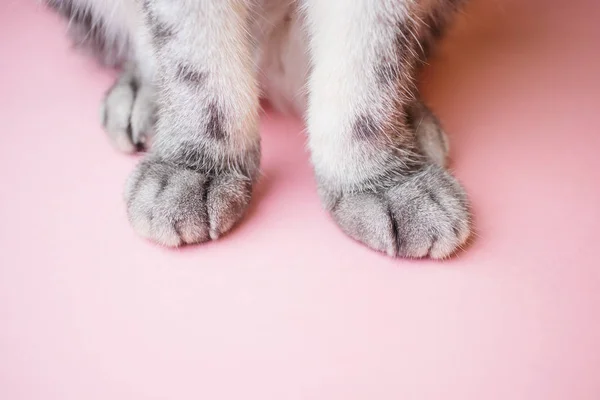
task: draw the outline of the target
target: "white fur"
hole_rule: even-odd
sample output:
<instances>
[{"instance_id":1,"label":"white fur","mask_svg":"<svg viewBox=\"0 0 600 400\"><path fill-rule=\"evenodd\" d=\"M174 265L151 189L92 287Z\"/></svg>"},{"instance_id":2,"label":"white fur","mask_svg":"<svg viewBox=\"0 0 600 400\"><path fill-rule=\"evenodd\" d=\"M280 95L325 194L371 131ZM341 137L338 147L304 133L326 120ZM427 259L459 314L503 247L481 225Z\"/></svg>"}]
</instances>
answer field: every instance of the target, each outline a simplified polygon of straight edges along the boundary
<instances>
[{"instance_id":1,"label":"white fur","mask_svg":"<svg viewBox=\"0 0 600 400\"><path fill-rule=\"evenodd\" d=\"M161 16L166 24L177 27L177 33L157 53L160 76L157 82L161 90L161 100L164 104L157 128L156 146L161 147L166 153L179 151L178 144L165 135L161 137L161 131L178 131L180 140L194 141L199 140L197 127L206 125L208 116L205 111L208 104L213 100L227 117L223 121L225 130L229 133L229 141L225 146L215 142L209 145L223 158L234 157L249 148L258 138L258 88L254 75L254 62L250 44L245 31L244 21L250 18L250 8L238 7L236 1L228 0L213 2L184 1L177 3L166 0L157 0L152 3L153 12ZM201 92L179 80L177 67L182 61L206 74L207 78Z\"/></svg>"},{"instance_id":2,"label":"white fur","mask_svg":"<svg viewBox=\"0 0 600 400\"><path fill-rule=\"evenodd\" d=\"M386 162L386 156L380 147L374 148L363 142L359 143L352 137L352 125L358 115L367 113L383 124L382 116L393 114L393 101L387 96L398 95L382 91L377 83L372 66L377 64L379 52L387 51L394 38L394 25L376 23L383 2L374 3L370 0L327 0L307 0L306 9L312 41L311 47L315 68L311 76L309 85L311 94L307 123L310 134L309 144L313 163L318 174L330 185L353 186L373 178L373 173L381 170L380 165ZM402 22L405 15L403 5L407 1L396 1L395 6L387 5L398 16L397 21Z\"/></svg>"},{"instance_id":3,"label":"white fur","mask_svg":"<svg viewBox=\"0 0 600 400\"><path fill-rule=\"evenodd\" d=\"M381 15L390 16L395 23L402 23L408 16L407 8L415 4L415 0L301 0L222 0L218 2L205 0L170 1L156 0L151 3L166 21L179 27L179 33L159 55L153 55L149 35L140 17L141 13L135 0L75 0L82 7L93 8L106 22L109 36L127 38L133 45L133 56L144 80L153 80L158 68L156 60L163 64L160 85L170 87L163 95L168 100L185 98L187 87L171 83L174 79L172 65L182 59L201 65L210 75L218 77L208 82L219 86L207 90L229 116L227 128L238 143L223 149L222 157L228 157L227 151L247 148L247 140L254 141L257 133L257 91L279 110L302 116L306 115L312 161L320 178L329 184L350 187L375 178L389 160L389 152L381 151L382 143L358 143L352 136L352 125L358 115L367 114L376 120L378 126L385 127L394 116L395 99L401 94L378 87L373 66L383 54L389 54L397 25L377 23ZM176 113L182 117L167 118L167 124L182 123L181 130L203 124L205 102L201 93L194 96L194 102L178 101ZM245 42L244 21L254 16L250 29L255 42L251 47ZM179 151L175 144L158 139L158 146L172 147L166 151ZM400 147L388 135L383 135L389 149ZM196 29L203 24L208 29Z\"/></svg>"},{"instance_id":4,"label":"white fur","mask_svg":"<svg viewBox=\"0 0 600 400\"><path fill-rule=\"evenodd\" d=\"M268 99L280 110L302 115L306 108L306 91L304 90L309 69L309 61L306 34L301 27L298 14L294 12L296 6L292 0L265 0L258 3L262 10L254 10L255 14L260 16L253 25L253 34L258 40L251 56L257 71L261 92ZM122 47L127 41L132 43L131 57L136 60L143 77L151 80L157 68L152 58L149 34L142 26L141 14L135 0L75 0L75 5L82 10L91 10L105 22L106 35L110 42L119 43ZM217 70L230 66L228 58L233 55L222 52L223 46L208 37L189 37L181 39L195 43L193 57L204 59L209 56L215 59L214 65ZM171 17L173 23L179 24L179 13L190 6L179 9L171 2L167 2L161 7L158 1L159 7ZM205 18L197 23L218 24L217 18ZM215 29L234 29L230 23L228 27L214 25ZM231 75L237 72L224 70L224 74ZM237 40L235 34L229 37L232 42ZM212 40L213 46L207 46ZM245 17L238 14L238 18Z\"/></svg>"}]
</instances>

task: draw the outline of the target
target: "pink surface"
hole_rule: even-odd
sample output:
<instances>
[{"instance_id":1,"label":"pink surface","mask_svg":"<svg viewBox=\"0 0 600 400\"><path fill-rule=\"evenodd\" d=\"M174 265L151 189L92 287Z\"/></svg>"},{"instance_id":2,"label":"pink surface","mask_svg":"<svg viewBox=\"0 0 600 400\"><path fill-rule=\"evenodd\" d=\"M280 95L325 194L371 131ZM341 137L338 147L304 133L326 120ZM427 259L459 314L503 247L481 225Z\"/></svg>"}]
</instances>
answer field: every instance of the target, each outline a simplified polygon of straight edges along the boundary
<instances>
[{"instance_id":1,"label":"pink surface","mask_svg":"<svg viewBox=\"0 0 600 400\"><path fill-rule=\"evenodd\" d=\"M478 237L470 250L450 262L394 260L372 252L345 237L319 207L300 123L273 114L264 117L264 176L248 217L233 233L216 243L178 250L165 250L136 237L128 225L121 199L123 183L137 159L114 153L98 126L98 102L113 77L70 49L59 20L25 0L0 0L0 353L0 398L5 400L280 399L583 400L600 400L600 277L598 256L600 223L600 24L600 3L593 0L477 1L469 8L423 79L425 95L448 129L453 143L453 169L468 189L474 205Z\"/></svg>"}]
</instances>

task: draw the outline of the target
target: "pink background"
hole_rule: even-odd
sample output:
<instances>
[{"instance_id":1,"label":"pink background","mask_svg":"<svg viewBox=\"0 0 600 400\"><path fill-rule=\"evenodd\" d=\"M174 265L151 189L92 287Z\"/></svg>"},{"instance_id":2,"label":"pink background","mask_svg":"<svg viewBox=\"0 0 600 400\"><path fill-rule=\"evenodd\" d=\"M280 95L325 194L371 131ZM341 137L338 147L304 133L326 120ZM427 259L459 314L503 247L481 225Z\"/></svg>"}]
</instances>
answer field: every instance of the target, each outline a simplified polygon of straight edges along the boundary
<instances>
[{"instance_id":1,"label":"pink background","mask_svg":"<svg viewBox=\"0 0 600 400\"><path fill-rule=\"evenodd\" d=\"M113 152L99 126L98 103L114 77L68 47L63 24L29 0L0 0L0 398L53 400L218 399L301 399L600 400L600 93L600 3L594 0L477 0L467 9L422 80L425 96L452 135L454 170L469 191L476 212L477 240L467 252L448 262L394 260L370 251L344 236L318 205L300 123L277 115L264 116L264 176L247 219L230 235L216 243L177 250L162 249L136 237L128 225L121 198L123 183L137 159Z\"/></svg>"}]
</instances>

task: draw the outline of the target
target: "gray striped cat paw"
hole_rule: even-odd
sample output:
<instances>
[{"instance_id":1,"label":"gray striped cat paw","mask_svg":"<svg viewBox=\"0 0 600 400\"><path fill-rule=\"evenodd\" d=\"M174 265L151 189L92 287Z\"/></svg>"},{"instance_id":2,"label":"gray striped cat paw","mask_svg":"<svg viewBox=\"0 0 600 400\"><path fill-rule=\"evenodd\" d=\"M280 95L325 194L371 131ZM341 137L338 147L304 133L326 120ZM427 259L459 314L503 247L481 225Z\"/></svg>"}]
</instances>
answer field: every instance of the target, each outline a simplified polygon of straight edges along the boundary
<instances>
[{"instance_id":1,"label":"gray striped cat paw","mask_svg":"<svg viewBox=\"0 0 600 400\"><path fill-rule=\"evenodd\" d=\"M146 84L142 84L139 79L135 77L134 73L126 71L108 91L101 106L101 113L102 125L114 147L118 150L125 153L133 153L148 149L153 135L156 112L152 86Z\"/></svg>"},{"instance_id":2,"label":"gray striped cat paw","mask_svg":"<svg viewBox=\"0 0 600 400\"><path fill-rule=\"evenodd\" d=\"M225 172L216 174L209 174L164 162L153 158L149 158L141 162L130 177L126 187L125 197L129 219L135 231L140 235L162 245L175 247L186 244L200 243L216 239L231 229L244 215L250 202L252 191L252 179L237 174Z\"/></svg>"},{"instance_id":3,"label":"gray striped cat paw","mask_svg":"<svg viewBox=\"0 0 600 400\"><path fill-rule=\"evenodd\" d=\"M325 200L331 214L336 222L346 234L374 249L395 257L417 258L426 257L437 259L444 259L456 252L469 238L471 231L471 220L467 196L458 181L442 168L432 164L409 176L401 178L394 184L377 189L345 193L332 200Z\"/></svg>"}]
</instances>

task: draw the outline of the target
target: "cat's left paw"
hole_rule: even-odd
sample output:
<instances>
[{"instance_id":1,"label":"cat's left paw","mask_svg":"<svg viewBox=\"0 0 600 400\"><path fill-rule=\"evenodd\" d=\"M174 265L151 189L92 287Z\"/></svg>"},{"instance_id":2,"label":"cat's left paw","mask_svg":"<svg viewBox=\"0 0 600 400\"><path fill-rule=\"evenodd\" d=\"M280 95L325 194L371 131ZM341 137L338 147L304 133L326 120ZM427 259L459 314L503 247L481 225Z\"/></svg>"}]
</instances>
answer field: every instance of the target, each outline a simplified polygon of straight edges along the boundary
<instances>
[{"instance_id":1,"label":"cat's left paw","mask_svg":"<svg viewBox=\"0 0 600 400\"><path fill-rule=\"evenodd\" d=\"M392 184L372 190L366 190L344 193L329 201L326 188L321 188L321 193L331 214L343 231L353 238L376 250L384 252L391 256L418 258L427 256L437 259L443 259L453 254L466 242L471 232L471 220L468 202L465 192L457 180L441 167L431 164L409 176L399 178Z\"/></svg>"}]
</instances>

